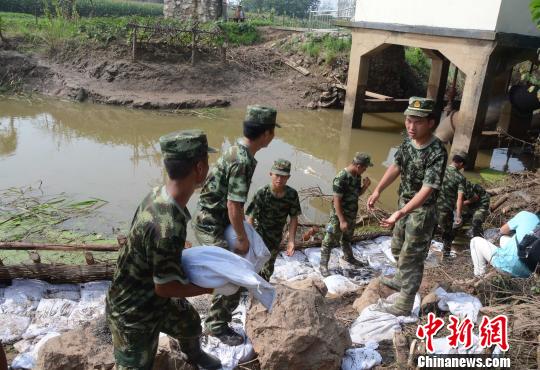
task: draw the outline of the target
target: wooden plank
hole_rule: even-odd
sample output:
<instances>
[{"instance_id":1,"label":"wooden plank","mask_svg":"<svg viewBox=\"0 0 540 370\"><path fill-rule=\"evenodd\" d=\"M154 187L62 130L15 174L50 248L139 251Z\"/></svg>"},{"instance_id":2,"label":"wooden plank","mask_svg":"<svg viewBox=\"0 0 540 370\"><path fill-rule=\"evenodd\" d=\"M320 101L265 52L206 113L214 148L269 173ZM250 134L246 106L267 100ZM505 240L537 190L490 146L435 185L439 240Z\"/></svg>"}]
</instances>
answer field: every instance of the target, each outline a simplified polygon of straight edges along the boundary
<instances>
[{"instance_id":1,"label":"wooden plank","mask_svg":"<svg viewBox=\"0 0 540 370\"><path fill-rule=\"evenodd\" d=\"M289 60L285 59L284 58L284 63L290 67L294 69L305 76L308 76L310 73L310 71L305 68L304 68Z\"/></svg>"},{"instance_id":2,"label":"wooden plank","mask_svg":"<svg viewBox=\"0 0 540 370\"><path fill-rule=\"evenodd\" d=\"M68 251L82 251L80 250L89 251L117 251L121 248L117 245L108 245L86 244L75 244L71 245L67 244L52 244L38 243L16 242L0 242L0 250L45 250Z\"/></svg>"},{"instance_id":3,"label":"wooden plank","mask_svg":"<svg viewBox=\"0 0 540 370\"><path fill-rule=\"evenodd\" d=\"M392 97L384 95L369 91L366 91L365 94L368 97L380 100L394 100L394 97Z\"/></svg>"},{"instance_id":4,"label":"wooden plank","mask_svg":"<svg viewBox=\"0 0 540 370\"><path fill-rule=\"evenodd\" d=\"M33 279L38 279L53 283L81 283L99 280L111 280L116 266L112 264L76 265L60 265L36 263L34 264L27 264L0 266L0 281L8 282L16 278Z\"/></svg>"}]
</instances>

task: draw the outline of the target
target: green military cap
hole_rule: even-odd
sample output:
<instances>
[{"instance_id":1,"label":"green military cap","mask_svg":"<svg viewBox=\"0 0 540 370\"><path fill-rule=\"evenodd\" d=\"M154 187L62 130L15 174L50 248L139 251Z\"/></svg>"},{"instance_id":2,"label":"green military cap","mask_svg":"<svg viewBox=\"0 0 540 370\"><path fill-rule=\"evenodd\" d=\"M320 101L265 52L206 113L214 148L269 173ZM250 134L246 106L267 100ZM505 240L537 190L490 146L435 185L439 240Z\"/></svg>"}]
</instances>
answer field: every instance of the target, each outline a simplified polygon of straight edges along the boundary
<instances>
[{"instance_id":1,"label":"green military cap","mask_svg":"<svg viewBox=\"0 0 540 370\"><path fill-rule=\"evenodd\" d=\"M408 108L405 110L404 115L416 116L421 117L427 117L431 113L432 113L435 105L435 101L431 99L419 97L409 97L409 103Z\"/></svg>"},{"instance_id":2,"label":"green military cap","mask_svg":"<svg viewBox=\"0 0 540 370\"><path fill-rule=\"evenodd\" d=\"M194 129L195 130L186 130L170 133L160 137L159 142L164 159L188 159L201 157L209 153L217 153L216 149L209 147L206 135L203 131Z\"/></svg>"},{"instance_id":3,"label":"green military cap","mask_svg":"<svg viewBox=\"0 0 540 370\"><path fill-rule=\"evenodd\" d=\"M291 162L287 160L283 159L279 159L275 161L274 162L271 171L272 173L285 176L290 176Z\"/></svg>"},{"instance_id":4,"label":"green military cap","mask_svg":"<svg viewBox=\"0 0 540 370\"><path fill-rule=\"evenodd\" d=\"M353 159L353 163L355 164L359 164L369 167L373 166L373 164L371 161L371 156L366 153L361 152L357 152L354 157Z\"/></svg>"},{"instance_id":5,"label":"green military cap","mask_svg":"<svg viewBox=\"0 0 540 370\"><path fill-rule=\"evenodd\" d=\"M273 125L278 127L282 127L276 122L277 111L271 107L267 107L259 105L251 105L247 107L245 121L255 125Z\"/></svg>"}]
</instances>

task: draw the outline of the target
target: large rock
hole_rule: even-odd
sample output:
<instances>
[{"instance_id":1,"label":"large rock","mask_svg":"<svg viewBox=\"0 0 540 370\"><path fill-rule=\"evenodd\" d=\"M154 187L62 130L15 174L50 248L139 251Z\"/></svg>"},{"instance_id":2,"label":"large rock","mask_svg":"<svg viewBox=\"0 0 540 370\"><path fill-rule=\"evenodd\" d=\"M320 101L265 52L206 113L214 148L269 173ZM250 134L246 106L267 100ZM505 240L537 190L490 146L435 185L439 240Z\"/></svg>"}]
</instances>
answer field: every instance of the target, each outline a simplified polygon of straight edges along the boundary
<instances>
[{"instance_id":1,"label":"large rock","mask_svg":"<svg viewBox=\"0 0 540 370\"><path fill-rule=\"evenodd\" d=\"M84 327L71 330L46 342L39 351L35 370L92 370L96 369L105 370L113 369L115 365L111 335L104 318L100 318L93 323ZM191 370L194 368L185 362L176 341L163 334L159 341L159 345L154 362L153 370Z\"/></svg>"},{"instance_id":2,"label":"large rock","mask_svg":"<svg viewBox=\"0 0 540 370\"><path fill-rule=\"evenodd\" d=\"M318 369L338 369L345 351L352 343L347 329L340 325L329 308L316 283L302 284L302 289L295 289L282 285L276 285L276 299L272 313L268 313L260 304L253 305L248 314L246 328L247 335L251 339L261 365L261 370L286 369L305 370Z\"/></svg>"},{"instance_id":3,"label":"large rock","mask_svg":"<svg viewBox=\"0 0 540 370\"><path fill-rule=\"evenodd\" d=\"M396 291L386 286L380 282L379 278L377 278L372 280L365 289L360 297L355 300L353 304L353 308L357 310L360 314L366 306L377 303L380 298L386 298L392 294L397 292Z\"/></svg>"}]
</instances>

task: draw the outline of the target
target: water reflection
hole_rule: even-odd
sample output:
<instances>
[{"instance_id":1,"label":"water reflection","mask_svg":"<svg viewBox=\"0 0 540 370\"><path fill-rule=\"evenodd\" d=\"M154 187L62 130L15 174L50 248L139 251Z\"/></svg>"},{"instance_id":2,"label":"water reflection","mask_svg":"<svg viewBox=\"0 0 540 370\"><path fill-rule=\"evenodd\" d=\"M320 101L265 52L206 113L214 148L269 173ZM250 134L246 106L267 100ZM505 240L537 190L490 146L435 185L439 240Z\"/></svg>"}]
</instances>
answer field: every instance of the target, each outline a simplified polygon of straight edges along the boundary
<instances>
[{"instance_id":1,"label":"water reflection","mask_svg":"<svg viewBox=\"0 0 540 370\"><path fill-rule=\"evenodd\" d=\"M124 109L124 108L46 100L19 101L15 100L0 100L0 174L0 188L33 184L42 179L46 194L66 193L81 198L96 197L110 201L88 228L106 233L113 227L127 227L137 205L151 187L162 183L165 179L157 138L166 133L182 129L199 128L207 132L210 146L223 148L234 142L242 133L241 123L244 115L243 109L228 109L201 111L194 115L182 115ZM273 160L280 157L292 161L292 176L289 184L298 189L318 186L324 194L330 194L332 180L337 171L347 165L357 150L370 153L375 164L366 174L376 183L387 168L382 165L388 158L390 149L400 144L404 117L400 114L364 115L363 130L342 129L341 111L280 111L277 118L284 128L276 129L276 138L269 147L257 153L258 164L251 189L252 193L270 180L269 173ZM302 205L304 214L309 221L323 223L327 218L330 204L316 200L306 201ZM395 207L397 183L383 193L382 206L391 209ZM189 210L194 210L197 195L188 204ZM210 156L212 164L219 154Z\"/></svg>"}]
</instances>

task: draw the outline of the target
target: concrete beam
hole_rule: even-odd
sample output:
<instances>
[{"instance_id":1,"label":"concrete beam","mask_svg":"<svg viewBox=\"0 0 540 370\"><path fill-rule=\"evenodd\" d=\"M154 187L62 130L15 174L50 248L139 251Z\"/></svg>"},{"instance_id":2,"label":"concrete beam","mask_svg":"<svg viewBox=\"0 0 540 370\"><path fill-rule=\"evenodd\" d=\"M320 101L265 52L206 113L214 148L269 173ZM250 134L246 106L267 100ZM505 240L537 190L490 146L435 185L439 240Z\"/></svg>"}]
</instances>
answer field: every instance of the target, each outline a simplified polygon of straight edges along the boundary
<instances>
[{"instance_id":1,"label":"concrete beam","mask_svg":"<svg viewBox=\"0 0 540 370\"><path fill-rule=\"evenodd\" d=\"M436 51L423 49L424 53L431 59L431 67L428 81L426 97L435 100L436 104L434 110L437 122L439 121L444 105L444 98L446 90L449 68L450 64L449 60L440 53Z\"/></svg>"}]
</instances>

